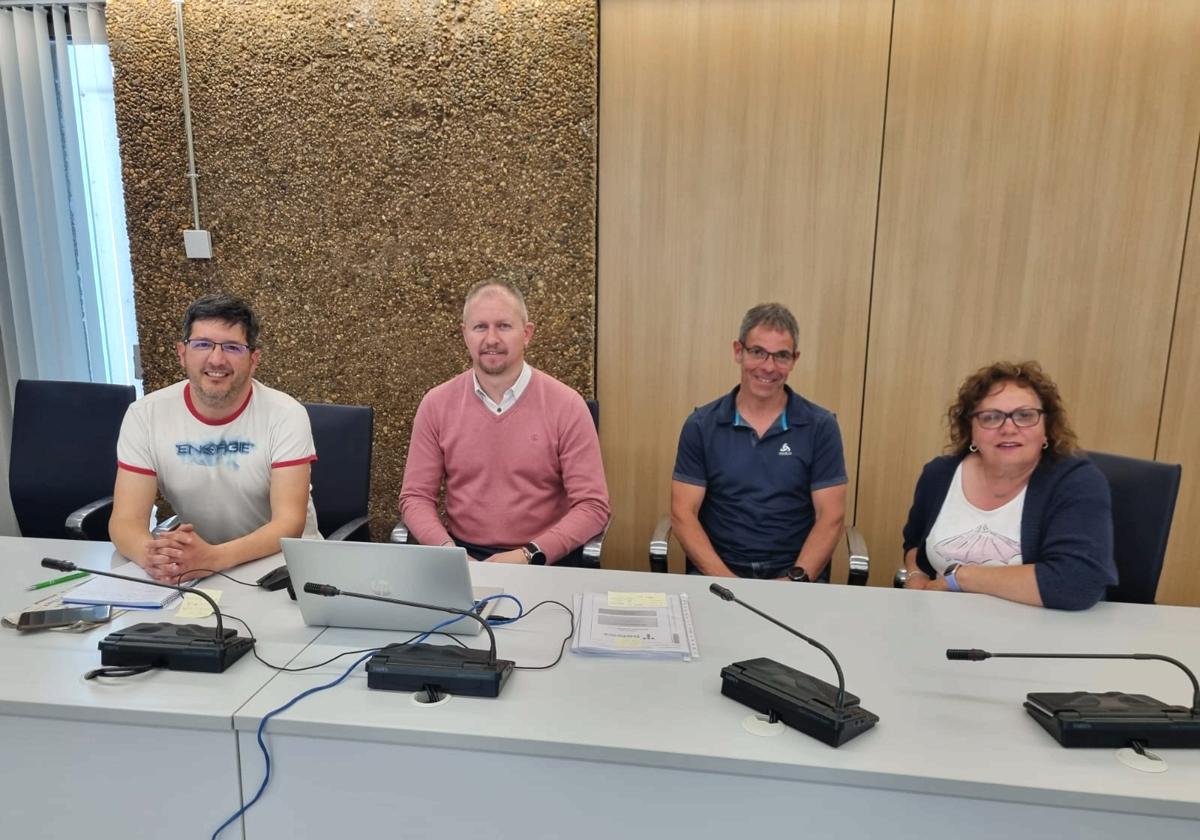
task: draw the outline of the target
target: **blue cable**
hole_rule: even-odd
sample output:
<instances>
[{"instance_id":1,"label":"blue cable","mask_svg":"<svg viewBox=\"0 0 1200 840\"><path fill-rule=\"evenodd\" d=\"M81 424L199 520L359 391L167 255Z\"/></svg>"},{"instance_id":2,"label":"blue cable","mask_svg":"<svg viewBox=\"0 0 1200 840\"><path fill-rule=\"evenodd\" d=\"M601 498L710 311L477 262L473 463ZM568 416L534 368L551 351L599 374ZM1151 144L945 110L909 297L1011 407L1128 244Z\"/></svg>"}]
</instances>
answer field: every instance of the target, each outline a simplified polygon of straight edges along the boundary
<instances>
[{"instance_id":1,"label":"blue cable","mask_svg":"<svg viewBox=\"0 0 1200 840\"><path fill-rule=\"evenodd\" d=\"M524 613L523 605L519 599L512 595L502 593L485 597L473 603L475 610L479 610L481 606L491 601L499 599L507 599L515 602L518 608L518 616L500 619L492 618L487 619L487 623L492 626L501 626L512 623L523 617ZM465 619L464 615L446 621L438 625L429 632L430 633ZM427 637L428 632L421 640Z\"/></svg>"},{"instance_id":2,"label":"blue cable","mask_svg":"<svg viewBox=\"0 0 1200 840\"><path fill-rule=\"evenodd\" d=\"M212 835L212 840L216 839L221 832L241 816L261 798L269 783L271 774L271 758L263 737L267 722L273 717L287 710L306 697L318 692L334 687L342 682L361 664L384 648L378 648L367 652L348 667L346 671L335 679L325 684L306 689L281 706L268 712L261 720L256 733L258 745L264 758L265 766L264 778L253 798L240 808L216 829ZM445 621L405 644L418 644L443 627L454 622L458 618Z\"/></svg>"},{"instance_id":3,"label":"blue cable","mask_svg":"<svg viewBox=\"0 0 1200 840\"><path fill-rule=\"evenodd\" d=\"M336 686L342 682L361 664L383 648L377 648L366 653L349 666L346 671L335 679L325 684L307 689L298 694L285 704L270 711L261 720L256 733L258 746L264 757L265 769L263 781L252 799L240 808L216 829L212 835L212 840L216 839L221 832L240 817L261 798L269 783L271 774L271 758L263 737L267 722L275 716L287 710L303 699L313 694ZM492 600L504 598L514 601L517 605L519 615L509 618L488 620L490 624L500 626L512 623L525 616L521 601L514 596L505 593L485 597L476 603L477 607ZM406 645L422 643L434 633L460 620L460 616L442 622L419 636L409 641Z\"/></svg>"},{"instance_id":4,"label":"blue cable","mask_svg":"<svg viewBox=\"0 0 1200 840\"><path fill-rule=\"evenodd\" d=\"M525 612L522 604L520 600L513 595L503 594L488 596L480 600L477 604L483 604L496 599L507 599L516 603L518 610L518 615L510 618L488 618L488 624L495 626L501 626L515 622L524 616Z\"/></svg>"},{"instance_id":5,"label":"blue cable","mask_svg":"<svg viewBox=\"0 0 1200 840\"><path fill-rule=\"evenodd\" d=\"M223 830L240 817L261 798L270 780L271 764L270 754L263 739L263 732L268 721L276 715L285 711L302 699L317 692L336 686L346 679L355 668L381 649L375 649L366 653L357 660L340 676L328 683L308 689L298 694L285 704L267 713L262 719L257 730L257 740L265 761L265 772L263 781L252 799L240 808L216 829L212 835L212 840L216 839Z\"/></svg>"}]
</instances>

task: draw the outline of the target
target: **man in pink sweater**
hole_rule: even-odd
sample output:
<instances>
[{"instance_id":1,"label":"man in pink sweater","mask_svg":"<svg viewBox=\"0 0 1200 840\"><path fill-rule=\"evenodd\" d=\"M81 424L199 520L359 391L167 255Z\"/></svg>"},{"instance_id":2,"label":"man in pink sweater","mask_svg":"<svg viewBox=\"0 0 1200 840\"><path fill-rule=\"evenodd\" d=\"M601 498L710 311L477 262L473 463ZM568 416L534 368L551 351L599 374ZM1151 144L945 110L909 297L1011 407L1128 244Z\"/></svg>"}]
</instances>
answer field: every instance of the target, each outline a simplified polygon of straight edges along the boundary
<instances>
[{"instance_id":1,"label":"man in pink sweater","mask_svg":"<svg viewBox=\"0 0 1200 840\"><path fill-rule=\"evenodd\" d=\"M584 543L605 528L610 512L598 438L589 410L578 392L524 362L524 351L535 331L519 289L503 280L480 283L468 293L463 312L463 334L473 368L427 392L415 415L399 504L401 515L418 543L436 545L461 544L474 558L499 562L540 564L578 561ZM438 517L437 500L442 484L446 492L446 525Z\"/></svg>"}]
</instances>

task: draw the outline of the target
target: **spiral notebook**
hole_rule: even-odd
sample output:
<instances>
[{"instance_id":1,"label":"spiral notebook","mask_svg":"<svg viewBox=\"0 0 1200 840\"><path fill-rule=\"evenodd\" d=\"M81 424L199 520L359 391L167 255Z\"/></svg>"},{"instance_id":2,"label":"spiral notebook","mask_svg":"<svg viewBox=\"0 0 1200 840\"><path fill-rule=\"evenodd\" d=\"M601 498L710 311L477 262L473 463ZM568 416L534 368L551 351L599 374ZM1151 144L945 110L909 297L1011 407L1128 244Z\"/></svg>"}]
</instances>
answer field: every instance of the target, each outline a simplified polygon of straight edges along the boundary
<instances>
[{"instance_id":1,"label":"spiral notebook","mask_svg":"<svg viewBox=\"0 0 1200 840\"><path fill-rule=\"evenodd\" d=\"M151 584L94 576L90 580L71 590L63 596L63 604L92 605L108 605L129 609L161 609L182 597L179 592ZM131 561L112 569L115 573L148 581L152 580L144 569ZM193 580L180 584L186 588L193 586L197 581Z\"/></svg>"}]
</instances>

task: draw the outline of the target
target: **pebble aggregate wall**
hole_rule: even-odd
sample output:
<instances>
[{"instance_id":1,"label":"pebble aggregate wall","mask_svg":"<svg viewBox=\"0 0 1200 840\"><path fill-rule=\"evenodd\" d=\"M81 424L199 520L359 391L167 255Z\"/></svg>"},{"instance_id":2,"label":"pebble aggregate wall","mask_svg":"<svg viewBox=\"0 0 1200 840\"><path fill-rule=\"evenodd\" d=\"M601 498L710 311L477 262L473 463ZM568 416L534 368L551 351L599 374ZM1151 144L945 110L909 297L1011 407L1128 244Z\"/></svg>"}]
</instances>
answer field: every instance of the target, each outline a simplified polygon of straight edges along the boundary
<instances>
[{"instance_id":1,"label":"pebble aggregate wall","mask_svg":"<svg viewBox=\"0 0 1200 840\"><path fill-rule=\"evenodd\" d=\"M577 0L278 0L272 3L231 0L188 0L183 9L202 226L213 236L213 260L191 262L184 257L182 233L192 222L173 3L162 0L109 0L107 14L141 350L148 393L180 377L174 347L186 303L209 290L224 290L249 298L264 321L259 379L304 401L373 405L376 411L372 503L373 531L378 539L394 520L411 420L422 394L469 365L459 330L463 294L475 282L501 272L515 277L525 291L536 330L529 361L591 397L595 386L596 4Z\"/></svg>"}]
</instances>

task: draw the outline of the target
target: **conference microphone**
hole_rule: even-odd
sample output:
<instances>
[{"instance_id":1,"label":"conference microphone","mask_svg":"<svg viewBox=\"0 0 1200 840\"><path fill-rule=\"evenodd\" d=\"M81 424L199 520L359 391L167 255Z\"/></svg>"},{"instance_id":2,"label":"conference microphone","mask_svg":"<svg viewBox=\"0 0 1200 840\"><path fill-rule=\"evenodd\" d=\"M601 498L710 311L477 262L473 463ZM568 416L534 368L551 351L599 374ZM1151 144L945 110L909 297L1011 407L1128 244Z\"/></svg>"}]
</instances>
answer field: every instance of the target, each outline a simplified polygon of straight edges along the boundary
<instances>
[{"instance_id":1,"label":"conference microphone","mask_svg":"<svg viewBox=\"0 0 1200 840\"><path fill-rule=\"evenodd\" d=\"M79 570L96 575L173 590L184 594L193 593L208 601L216 620L216 629L194 624L177 624L168 622L140 623L109 634L99 644L102 665L128 667L163 667L172 670L221 673L254 647L254 639L239 636L232 630L224 629L222 614L213 599L201 590L89 568L78 567L75 563L51 558L42 558L41 567L67 572Z\"/></svg>"},{"instance_id":2,"label":"conference microphone","mask_svg":"<svg viewBox=\"0 0 1200 840\"><path fill-rule=\"evenodd\" d=\"M723 600L736 603L806 642L824 653L833 664L838 680L837 687L817 678L767 658L761 658L736 662L722 669L722 694L803 732L833 747L837 747L873 727L880 718L859 705L859 697L846 692L844 675L838 660L826 646L739 599L726 587L712 582L709 590Z\"/></svg>"},{"instance_id":3,"label":"conference microphone","mask_svg":"<svg viewBox=\"0 0 1200 840\"><path fill-rule=\"evenodd\" d=\"M974 649L947 649L946 658L953 661L980 661L993 658L1163 661L1176 666L1188 676L1193 690L1191 708L1165 704L1150 696L1117 692L1028 692L1024 706L1028 713L1064 747L1125 747L1135 742L1142 747L1169 748L1200 748L1200 683L1193 672L1181 662L1165 655L1145 653L1114 654L1096 653L992 652Z\"/></svg>"},{"instance_id":4,"label":"conference microphone","mask_svg":"<svg viewBox=\"0 0 1200 840\"><path fill-rule=\"evenodd\" d=\"M473 619L481 625L489 638L489 651L455 646L427 644L389 645L370 658L366 665L369 688L398 691L427 691L431 698L442 692L467 696L496 697L513 670L515 662L498 659L494 632L488 623L475 612L456 608L340 590L332 585L308 582L303 585L303 592L328 597L343 596L442 612Z\"/></svg>"}]
</instances>

